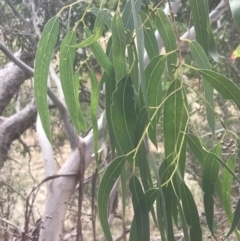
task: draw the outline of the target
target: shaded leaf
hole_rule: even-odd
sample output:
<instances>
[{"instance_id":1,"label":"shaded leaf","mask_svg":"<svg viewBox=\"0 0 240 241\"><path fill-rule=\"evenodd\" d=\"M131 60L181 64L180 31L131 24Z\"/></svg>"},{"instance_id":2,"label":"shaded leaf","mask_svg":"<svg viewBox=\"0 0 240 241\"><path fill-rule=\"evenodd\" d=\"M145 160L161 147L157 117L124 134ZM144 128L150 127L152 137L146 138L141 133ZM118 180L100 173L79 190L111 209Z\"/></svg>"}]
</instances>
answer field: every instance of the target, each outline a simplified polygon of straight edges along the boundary
<instances>
[{"instance_id":1,"label":"shaded leaf","mask_svg":"<svg viewBox=\"0 0 240 241\"><path fill-rule=\"evenodd\" d=\"M232 225L230 229L225 238L225 239L228 238L237 226L240 220L240 199L239 199L236 207L233 219Z\"/></svg>"},{"instance_id":2,"label":"shaded leaf","mask_svg":"<svg viewBox=\"0 0 240 241\"><path fill-rule=\"evenodd\" d=\"M233 18L234 21L239 31L240 31L240 4L238 0L229 0L229 3Z\"/></svg>"},{"instance_id":3,"label":"shaded leaf","mask_svg":"<svg viewBox=\"0 0 240 241\"><path fill-rule=\"evenodd\" d=\"M107 209L108 205L108 201L110 193L115 183L119 177L121 173L125 163L125 156L120 156L110 163L105 172L100 183L98 194L98 204L99 216L102 228L106 237L108 241L112 241L113 240L111 234L108 222L108 214Z\"/></svg>"},{"instance_id":4,"label":"shaded leaf","mask_svg":"<svg viewBox=\"0 0 240 241\"><path fill-rule=\"evenodd\" d=\"M134 97L134 91L132 86L131 79L127 77L122 78L117 84L117 88L112 97L111 116L111 121L116 140L118 144L118 152L123 154L127 154L129 152L134 149L134 144L135 128L137 119L134 102L133 95Z\"/></svg>"},{"instance_id":5,"label":"shaded leaf","mask_svg":"<svg viewBox=\"0 0 240 241\"><path fill-rule=\"evenodd\" d=\"M129 29L131 33L132 32L134 28L133 13L132 4L132 0L128 0L126 4L125 5L122 16L123 21L125 30L126 29ZM136 12L139 12L141 7L141 0L134 0L134 8Z\"/></svg>"},{"instance_id":6,"label":"shaded leaf","mask_svg":"<svg viewBox=\"0 0 240 241\"><path fill-rule=\"evenodd\" d=\"M72 45L76 42L76 38L75 31L71 31L66 35L61 44L60 49L60 77L64 95L65 97L66 105L67 105L70 116L73 123L79 134L81 130L86 131L87 127L85 120L81 111L80 104L78 98L78 90L76 90L76 86L74 78L73 68L75 55L75 49L70 47Z\"/></svg>"},{"instance_id":7,"label":"shaded leaf","mask_svg":"<svg viewBox=\"0 0 240 241\"><path fill-rule=\"evenodd\" d=\"M206 106L206 110L208 123L214 137L215 129L215 115L214 111L213 94L213 88L210 83L208 83L204 78L204 89L206 101L207 101ZM211 65L206 54L202 48L200 44L195 41L192 41L190 44L191 54L199 69L207 69L211 70Z\"/></svg>"},{"instance_id":8,"label":"shaded leaf","mask_svg":"<svg viewBox=\"0 0 240 241\"><path fill-rule=\"evenodd\" d=\"M205 6L204 0L189 0L190 4L191 11L193 19L194 26L196 34L196 39L203 48L206 53L208 52L208 37L207 26L208 20L209 18L207 9Z\"/></svg>"},{"instance_id":9,"label":"shaded leaf","mask_svg":"<svg viewBox=\"0 0 240 241\"><path fill-rule=\"evenodd\" d=\"M104 70L108 75L111 75L112 69L113 71L113 66L111 62L107 56L104 52L101 46L98 42L95 42L89 46L92 52L98 63ZM85 29L87 36L90 36L91 34L90 30L87 28L85 28Z\"/></svg>"},{"instance_id":10,"label":"shaded leaf","mask_svg":"<svg viewBox=\"0 0 240 241\"><path fill-rule=\"evenodd\" d=\"M150 60L158 55L159 52L158 45L153 29L149 19L147 21L147 15L142 11L140 11L140 15L141 19L144 24L143 30L144 32L144 42L145 48Z\"/></svg>"},{"instance_id":11,"label":"shaded leaf","mask_svg":"<svg viewBox=\"0 0 240 241\"><path fill-rule=\"evenodd\" d=\"M190 227L190 237L191 241L201 241L202 239L202 234L199 217L197 208L191 192L184 182L183 184L182 182L181 191L181 193L182 205L185 216L187 223Z\"/></svg>"},{"instance_id":12,"label":"shaded leaf","mask_svg":"<svg viewBox=\"0 0 240 241\"><path fill-rule=\"evenodd\" d=\"M161 55L152 59L148 65L145 70L145 76L147 88L148 105L152 108L156 107L155 108L159 106L162 100L162 82L161 78L166 64L166 57ZM155 116L151 123L151 125L148 130L149 137L153 144L157 147L156 133L156 129L160 113L161 110L158 110L158 112ZM153 115L156 111L156 109L150 109L150 117L152 118Z\"/></svg>"},{"instance_id":13,"label":"shaded leaf","mask_svg":"<svg viewBox=\"0 0 240 241\"><path fill-rule=\"evenodd\" d=\"M111 17L106 11L102 10L101 10L102 12L102 19L104 23L108 28L110 31L111 27ZM89 9L88 12L90 12L94 14L95 16L99 16L98 15L100 9L95 7L93 7Z\"/></svg>"},{"instance_id":14,"label":"shaded leaf","mask_svg":"<svg viewBox=\"0 0 240 241\"><path fill-rule=\"evenodd\" d=\"M214 213L214 203L213 196L206 193L204 195L204 208L207 222L209 230L210 230L213 237L215 238L213 227Z\"/></svg>"},{"instance_id":15,"label":"shaded leaf","mask_svg":"<svg viewBox=\"0 0 240 241\"><path fill-rule=\"evenodd\" d=\"M118 12L116 12L113 19L112 24L112 45L113 45L112 49L113 53L112 52L113 59L113 63L115 71L116 78L117 82L121 80L127 74L126 69L125 53L126 43L125 37L124 28L121 16L120 15Z\"/></svg>"},{"instance_id":16,"label":"shaded leaf","mask_svg":"<svg viewBox=\"0 0 240 241\"><path fill-rule=\"evenodd\" d=\"M59 29L59 19L56 15L48 21L44 28L43 32L39 41L35 59L34 82L34 87L36 102L37 107L43 128L50 142L51 142L50 123L49 118L49 114L47 96L47 82L49 67L54 49L57 40Z\"/></svg>"}]
</instances>

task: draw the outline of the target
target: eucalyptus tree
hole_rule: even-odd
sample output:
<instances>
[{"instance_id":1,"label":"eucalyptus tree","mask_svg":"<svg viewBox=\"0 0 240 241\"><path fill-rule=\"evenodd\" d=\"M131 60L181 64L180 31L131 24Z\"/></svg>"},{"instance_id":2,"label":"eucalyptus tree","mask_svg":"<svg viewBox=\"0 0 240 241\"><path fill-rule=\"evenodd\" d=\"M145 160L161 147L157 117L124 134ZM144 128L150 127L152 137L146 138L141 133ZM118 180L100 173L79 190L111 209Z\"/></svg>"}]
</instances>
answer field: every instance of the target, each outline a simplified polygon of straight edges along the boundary
<instances>
[{"instance_id":1,"label":"eucalyptus tree","mask_svg":"<svg viewBox=\"0 0 240 241\"><path fill-rule=\"evenodd\" d=\"M226 100L231 100L236 109L240 109L240 88L225 76L213 70L211 63L219 58L210 23L216 22L229 8L228 1L222 0L216 8L209 13L207 1L201 0L197 1L189 0L191 14L194 26L180 37L175 18L181 4L181 0L173 2L166 1L164 9L162 1L146 10L141 12L141 1L128 0L123 8L119 3L113 15L104 8L104 0L98 8L87 5L81 18L74 20L74 24L69 24L66 33L61 35L63 16L68 16L68 21L72 22L73 10L81 3L75 2L60 8L44 26L38 45L33 69L18 59L1 43L0 48L13 62L30 75L34 75L34 92L38 112L37 125L38 137L45 161L47 192L45 207L40 224L40 233L39 240L60 240L64 237L62 232L68 203L79 182L77 240L84 240L81 219L81 212L84 184L84 172L92 161L96 160L96 167L100 168L99 158L102 145L109 136L112 158L102 177L98 192L98 206L100 222L106 239L113 240L110 228L111 222L108 210L110 195L120 181L123 204L122 217L124 221L127 188L131 191L134 215L129 232L129 240L150 240L150 230L149 217L152 216L162 240L175 240L175 225L180 220L185 240L202 240L202 232L197 208L192 194L184 179L188 145L202 167L202 187L205 213L208 227L213 237L217 235L214 229L214 194L218 197L231 227L227 236L234 232L239 241L240 237L236 228L239 218L240 202L237 202L235 215L231 209L230 189L234 178L239 184L239 178L235 173L236 159L238 155L239 137L229 130L215 110L214 89ZM54 161L50 125L48 96L62 115L72 151L65 163L58 172ZM88 127L80 106L78 97L80 68L76 52L87 50L89 54L85 61L91 81L91 120L92 130L83 137L80 133L85 133ZM206 118L212 137L211 144L206 147L200 137L199 133L192 128L188 97L188 90L193 90L205 102ZM58 88L60 99L55 95L48 83L48 77L51 72L51 62L59 37L61 36L59 55L59 70L61 83ZM217 123L223 125L225 135L231 136L235 145L234 151L227 162L223 161L221 143L215 136ZM189 69L198 73L202 78L204 89L202 93L194 89L184 78L184 72ZM163 133L164 147L164 160L155 160L149 153L148 142L158 147L157 137ZM240 4L237 0L228 0L235 25L240 29L240 18L239 14ZM101 67L103 73L99 83L89 60L92 56ZM97 115L99 96L103 90L105 95L105 110L98 119ZM23 240L27 240L29 231L29 222L30 213L28 209L24 229ZM110 34L106 41L106 49L99 43L106 28ZM89 27L85 14L97 17L93 28ZM183 52L190 52L194 64L187 64L184 58ZM83 39L79 41L78 34L79 25L84 31ZM128 181L126 168L131 169L131 176ZM121 235L126 237L126 227ZM163 131L159 133L159 125ZM162 88L168 86L167 90Z\"/></svg>"}]
</instances>

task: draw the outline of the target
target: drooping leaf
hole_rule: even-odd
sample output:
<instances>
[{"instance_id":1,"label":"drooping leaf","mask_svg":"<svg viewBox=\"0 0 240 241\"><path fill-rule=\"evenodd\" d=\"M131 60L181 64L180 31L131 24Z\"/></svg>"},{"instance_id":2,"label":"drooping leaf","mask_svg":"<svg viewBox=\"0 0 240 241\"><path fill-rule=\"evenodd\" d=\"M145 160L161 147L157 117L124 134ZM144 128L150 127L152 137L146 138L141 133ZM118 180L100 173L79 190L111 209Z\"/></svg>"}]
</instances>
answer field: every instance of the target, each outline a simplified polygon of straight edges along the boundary
<instances>
[{"instance_id":1,"label":"drooping leaf","mask_svg":"<svg viewBox=\"0 0 240 241\"><path fill-rule=\"evenodd\" d=\"M98 40L101 36L103 31L104 26L103 21L103 10L99 10L98 13L95 23L93 31L93 36L92 34L86 38L86 39L79 43L78 44L74 43L71 47L76 48L84 48L92 44ZM86 32L88 28L86 26L85 29Z\"/></svg>"},{"instance_id":2,"label":"drooping leaf","mask_svg":"<svg viewBox=\"0 0 240 241\"><path fill-rule=\"evenodd\" d=\"M150 231L149 222L148 207L147 202L140 183L136 176L133 175L130 180L129 185L130 190L132 194L132 201L134 212L134 218L136 226L136 236L138 241L146 241L150 240Z\"/></svg>"},{"instance_id":3,"label":"drooping leaf","mask_svg":"<svg viewBox=\"0 0 240 241\"><path fill-rule=\"evenodd\" d=\"M181 193L182 205L185 216L187 223L190 227L190 237L191 241L201 241L202 239L202 234L199 217L197 208L191 192L184 182L183 184L182 182L181 191Z\"/></svg>"},{"instance_id":4,"label":"drooping leaf","mask_svg":"<svg viewBox=\"0 0 240 241\"><path fill-rule=\"evenodd\" d=\"M147 15L142 11L140 11L140 15L141 19L144 24L143 30L144 32L144 42L145 48L150 60L158 55L159 52L158 45L153 29L149 19L147 19Z\"/></svg>"},{"instance_id":5,"label":"drooping leaf","mask_svg":"<svg viewBox=\"0 0 240 241\"><path fill-rule=\"evenodd\" d=\"M153 189L149 189L145 194L144 193L147 204L148 211L150 211L156 199L158 190L154 188L151 188ZM138 241L136 231L136 229L135 216L134 216L131 226L129 241Z\"/></svg>"},{"instance_id":6,"label":"drooping leaf","mask_svg":"<svg viewBox=\"0 0 240 241\"><path fill-rule=\"evenodd\" d=\"M170 52L176 50L177 48L177 43L175 33L173 28L167 17L162 9L158 9L156 19L156 26L160 35L163 40L166 51L166 52ZM167 57L167 61L169 73L170 75L175 69L175 67L174 67L177 63L177 52L176 52L174 53L173 53Z\"/></svg>"},{"instance_id":7,"label":"drooping leaf","mask_svg":"<svg viewBox=\"0 0 240 241\"><path fill-rule=\"evenodd\" d=\"M138 77L139 81L138 82L138 86L136 90L135 89L136 93L139 93L140 87L141 85L142 94L143 92L143 97L145 105L147 108L148 116L149 114L149 108L147 96L146 84L144 72L144 39L143 28L141 27L142 23L141 19L139 15L139 11L135 8L135 0L131 0L132 9L133 15L133 19L136 35L137 48L138 56L139 73Z\"/></svg>"},{"instance_id":8,"label":"drooping leaf","mask_svg":"<svg viewBox=\"0 0 240 241\"><path fill-rule=\"evenodd\" d=\"M111 17L106 11L102 10L102 19L104 23L108 28L110 31L111 27ZM99 10L101 9L94 7L91 8L87 11L90 12L94 14L96 16L98 16Z\"/></svg>"},{"instance_id":9,"label":"drooping leaf","mask_svg":"<svg viewBox=\"0 0 240 241\"><path fill-rule=\"evenodd\" d=\"M126 4L125 5L122 16L123 21L124 25L124 27L126 30L129 29L131 33L132 32L134 28L133 13L132 4L131 0L128 0ZM134 0L134 8L136 12L139 12L141 7L141 0Z\"/></svg>"},{"instance_id":10,"label":"drooping leaf","mask_svg":"<svg viewBox=\"0 0 240 241\"><path fill-rule=\"evenodd\" d=\"M239 31L240 31L240 4L238 0L229 0L229 3L233 18L234 21Z\"/></svg>"},{"instance_id":11,"label":"drooping leaf","mask_svg":"<svg viewBox=\"0 0 240 241\"><path fill-rule=\"evenodd\" d=\"M166 57L164 56L159 55L151 60L145 70L145 77L147 88L147 92L148 102L149 106L154 109L150 109L150 118L152 118L154 113L156 112L156 109L160 104L162 100L162 82L161 77L164 70L165 69ZM151 122L151 125L148 130L149 137L153 144L157 147L156 133L156 129L160 113L159 109L157 113Z\"/></svg>"},{"instance_id":12,"label":"drooping leaf","mask_svg":"<svg viewBox=\"0 0 240 241\"><path fill-rule=\"evenodd\" d=\"M85 120L81 111L80 104L78 100L78 90L76 90L76 87L74 78L73 67L75 55L75 49L70 47L71 45L75 44L76 40L76 35L75 31L71 31L66 35L61 44L60 49L60 77L64 95L65 97L66 104L68 108L71 119L78 133L80 133L80 130L85 131L86 131L87 127Z\"/></svg>"},{"instance_id":13,"label":"drooping leaf","mask_svg":"<svg viewBox=\"0 0 240 241\"><path fill-rule=\"evenodd\" d=\"M213 88L217 90L223 97L224 98L228 100L233 100L236 104L239 109L240 109L240 90L238 86L229 79L226 77L216 72L209 70L201 70L203 69L199 70L199 71L204 78L213 86Z\"/></svg>"},{"instance_id":14,"label":"drooping leaf","mask_svg":"<svg viewBox=\"0 0 240 241\"><path fill-rule=\"evenodd\" d=\"M218 176L220 165L216 158L212 153L213 153L217 156L220 156L221 154L221 147L218 145L216 145L206 157L204 163L203 169L202 186L202 190L206 193L210 195L213 195L214 193L214 186L216 183Z\"/></svg>"},{"instance_id":15,"label":"drooping leaf","mask_svg":"<svg viewBox=\"0 0 240 241\"><path fill-rule=\"evenodd\" d=\"M164 169L167 170L168 166L173 164L173 160L176 166L177 164L181 174L183 175L184 170L185 166L186 154L186 149L185 134L187 130L187 125L188 117L186 109L186 101L184 93L181 87L181 84L179 80L175 80L170 86L167 92L167 99L164 104L163 116L164 138L164 147L165 151L166 165Z\"/></svg>"},{"instance_id":16,"label":"drooping leaf","mask_svg":"<svg viewBox=\"0 0 240 241\"><path fill-rule=\"evenodd\" d=\"M200 139L192 134L187 134L187 137L188 143L193 153L203 167L204 164L204 161L208 153L207 151L201 142Z\"/></svg>"},{"instance_id":17,"label":"drooping leaf","mask_svg":"<svg viewBox=\"0 0 240 241\"><path fill-rule=\"evenodd\" d=\"M207 101L206 106L206 110L208 123L214 137L215 129L215 115L214 111L213 94L213 88L210 83L208 83L204 78L204 89L206 101ZM200 44L195 41L192 41L190 44L191 54L199 69L207 69L211 70L211 65L206 54L202 48Z\"/></svg>"},{"instance_id":18,"label":"drooping leaf","mask_svg":"<svg viewBox=\"0 0 240 241\"><path fill-rule=\"evenodd\" d=\"M115 135L116 140L118 144L118 152L123 154L127 154L129 152L134 149L134 140L136 121L137 119L133 96L134 98L134 92L131 81L130 77L125 77L117 83L116 91L113 94L112 98L111 115L111 121Z\"/></svg>"},{"instance_id":19,"label":"drooping leaf","mask_svg":"<svg viewBox=\"0 0 240 241\"><path fill-rule=\"evenodd\" d=\"M126 69L125 50L126 46L126 42L125 37L124 28L121 16L120 15L118 12L116 12L113 19L112 24L112 39L113 63L115 71L116 78L117 82L121 80L127 74Z\"/></svg>"},{"instance_id":20,"label":"drooping leaf","mask_svg":"<svg viewBox=\"0 0 240 241\"><path fill-rule=\"evenodd\" d=\"M189 0L190 4L191 11L196 34L196 38L197 42L201 45L206 53L208 52L208 37L207 26L209 15L208 17L208 12L205 6L204 0Z\"/></svg>"},{"instance_id":21,"label":"drooping leaf","mask_svg":"<svg viewBox=\"0 0 240 241\"><path fill-rule=\"evenodd\" d=\"M209 230L210 230L213 237L215 238L214 229L214 203L213 196L207 193L205 193L204 196L204 208L207 222Z\"/></svg>"},{"instance_id":22,"label":"drooping leaf","mask_svg":"<svg viewBox=\"0 0 240 241\"><path fill-rule=\"evenodd\" d=\"M107 213L108 202L109 196L113 186L119 177L121 173L125 163L125 156L120 156L110 163L105 172L100 183L98 194L98 204L99 216L102 228L104 232L105 236L108 241L112 241L113 240L111 234L108 222L108 211Z\"/></svg>"},{"instance_id":23,"label":"drooping leaf","mask_svg":"<svg viewBox=\"0 0 240 241\"><path fill-rule=\"evenodd\" d=\"M240 199L239 199L236 207L232 223L231 227L225 238L226 239L228 238L235 229L237 226L240 220Z\"/></svg>"},{"instance_id":24,"label":"drooping leaf","mask_svg":"<svg viewBox=\"0 0 240 241\"><path fill-rule=\"evenodd\" d=\"M56 17L51 18L45 26L43 32L39 41L35 59L34 82L34 87L36 102L37 107L43 128L50 142L51 142L50 126L49 119L49 114L47 96L47 82L49 67L51 60L53 51L57 40L59 29L59 20L58 16L54 16Z\"/></svg>"},{"instance_id":25,"label":"drooping leaf","mask_svg":"<svg viewBox=\"0 0 240 241\"><path fill-rule=\"evenodd\" d=\"M104 70L108 75L111 75L112 69L113 71L113 66L111 62L107 56L104 52L102 48L98 42L96 40L94 43L89 46L92 52L98 63ZM87 28L85 28L85 31L87 35L88 36L92 35L91 34L90 30Z\"/></svg>"},{"instance_id":26,"label":"drooping leaf","mask_svg":"<svg viewBox=\"0 0 240 241\"><path fill-rule=\"evenodd\" d=\"M128 58L129 70L133 84L133 85L135 92L135 101L136 103L138 99L138 95L136 91L138 89L139 85L139 81L138 74L139 76L138 65L138 57L136 48L135 43L136 42L131 42L133 43L128 44L127 51L128 49Z\"/></svg>"},{"instance_id":27,"label":"drooping leaf","mask_svg":"<svg viewBox=\"0 0 240 241\"><path fill-rule=\"evenodd\" d=\"M137 154L137 161L136 163L139 167L141 178L143 185L145 191L146 191L153 187L153 183L151 178L151 174L149 164L149 160L148 160L146 147L144 141L144 133L146 126L148 122L148 117L146 109L146 107L145 107L140 110L140 111L138 115L137 120L135 131L135 136L134 141L135 147L138 147Z\"/></svg>"},{"instance_id":28,"label":"drooping leaf","mask_svg":"<svg viewBox=\"0 0 240 241\"><path fill-rule=\"evenodd\" d=\"M94 151L97 167L98 168L99 168L98 153L98 132L97 113L99 97L99 84L97 80L96 76L92 70L90 68L89 71L91 82L91 108L90 106L91 112L91 117L93 132L93 141Z\"/></svg>"},{"instance_id":29,"label":"drooping leaf","mask_svg":"<svg viewBox=\"0 0 240 241\"><path fill-rule=\"evenodd\" d=\"M233 216L232 213L231 194L231 189L233 181L233 178L226 168L223 171L222 175L221 190L221 203L223 207L227 217L230 224L232 223ZM226 163L229 168L234 171L236 163L235 157L233 154L228 160Z\"/></svg>"}]
</instances>

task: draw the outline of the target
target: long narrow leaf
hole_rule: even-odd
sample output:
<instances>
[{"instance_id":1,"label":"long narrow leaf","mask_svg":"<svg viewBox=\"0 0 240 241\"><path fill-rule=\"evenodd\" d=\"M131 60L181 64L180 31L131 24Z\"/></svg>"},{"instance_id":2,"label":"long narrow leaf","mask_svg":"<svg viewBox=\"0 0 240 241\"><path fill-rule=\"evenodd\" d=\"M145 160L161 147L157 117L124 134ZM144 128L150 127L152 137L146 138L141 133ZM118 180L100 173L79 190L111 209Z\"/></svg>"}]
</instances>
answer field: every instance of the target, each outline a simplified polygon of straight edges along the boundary
<instances>
[{"instance_id":1,"label":"long narrow leaf","mask_svg":"<svg viewBox=\"0 0 240 241\"><path fill-rule=\"evenodd\" d=\"M100 220L105 236L106 237L108 241L113 241L109 226L108 221L108 211L107 213L108 202L109 196L113 186L119 177L121 173L125 163L125 156L120 156L110 163L105 172L103 176L99 187L98 198L98 204L99 216Z\"/></svg>"},{"instance_id":2,"label":"long narrow leaf","mask_svg":"<svg viewBox=\"0 0 240 241\"><path fill-rule=\"evenodd\" d=\"M229 0L230 8L232 13L233 19L239 31L240 31L240 2L237 0Z\"/></svg>"},{"instance_id":3,"label":"long narrow leaf","mask_svg":"<svg viewBox=\"0 0 240 241\"><path fill-rule=\"evenodd\" d=\"M47 96L47 82L49 67L52 56L53 51L57 40L59 29L59 19L56 15L55 17L51 18L45 26L43 32L39 41L35 60L34 83L34 87L36 102L37 107L43 128L50 142L51 142L50 126L49 119L49 114Z\"/></svg>"},{"instance_id":4,"label":"long narrow leaf","mask_svg":"<svg viewBox=\"0 0 240 241\"><path fill-rule=\"evenodd\" d=\"M78 100L78 90L76 90L75 80L74 79L73 67L75 55L75 49L70 47L72 45L76 42L76 38L75 31L71 31L66 35L61 44L60 49L60 74L63 91L71 119L74 125L78 132L79 134L81 130L86 132L87 126L81 111L80 104Z\"/></svg>"}]
</instances>

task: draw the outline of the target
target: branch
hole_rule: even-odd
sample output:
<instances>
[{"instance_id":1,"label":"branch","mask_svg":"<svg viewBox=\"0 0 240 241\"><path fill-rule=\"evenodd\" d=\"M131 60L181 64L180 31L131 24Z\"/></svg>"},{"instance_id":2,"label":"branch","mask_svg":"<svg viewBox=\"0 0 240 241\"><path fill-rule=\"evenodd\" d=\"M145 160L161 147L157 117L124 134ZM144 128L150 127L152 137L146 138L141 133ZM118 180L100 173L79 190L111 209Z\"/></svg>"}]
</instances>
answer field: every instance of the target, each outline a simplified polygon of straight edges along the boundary
<instances>
[{"instance_id":1,"label":"branch","mask_svg":"<svg viewBox=\"0 0 240 241\"><path fill-rule=\"evenodd\" d=\"M72 123L69 116L67 108L65 106L52 91L49 87L48 89L48 94L51 99L55 105L58 109L62 116L68 136L70 143L72 151L73 150L76 148L78 143L77 136L76 132ZM13 62L20 68L31 76L33 76L34 72L34 69L27 65L22 61L14 56L12 52L1 42L0 43L0 50Z\"/></svg>"}]
</instances>

